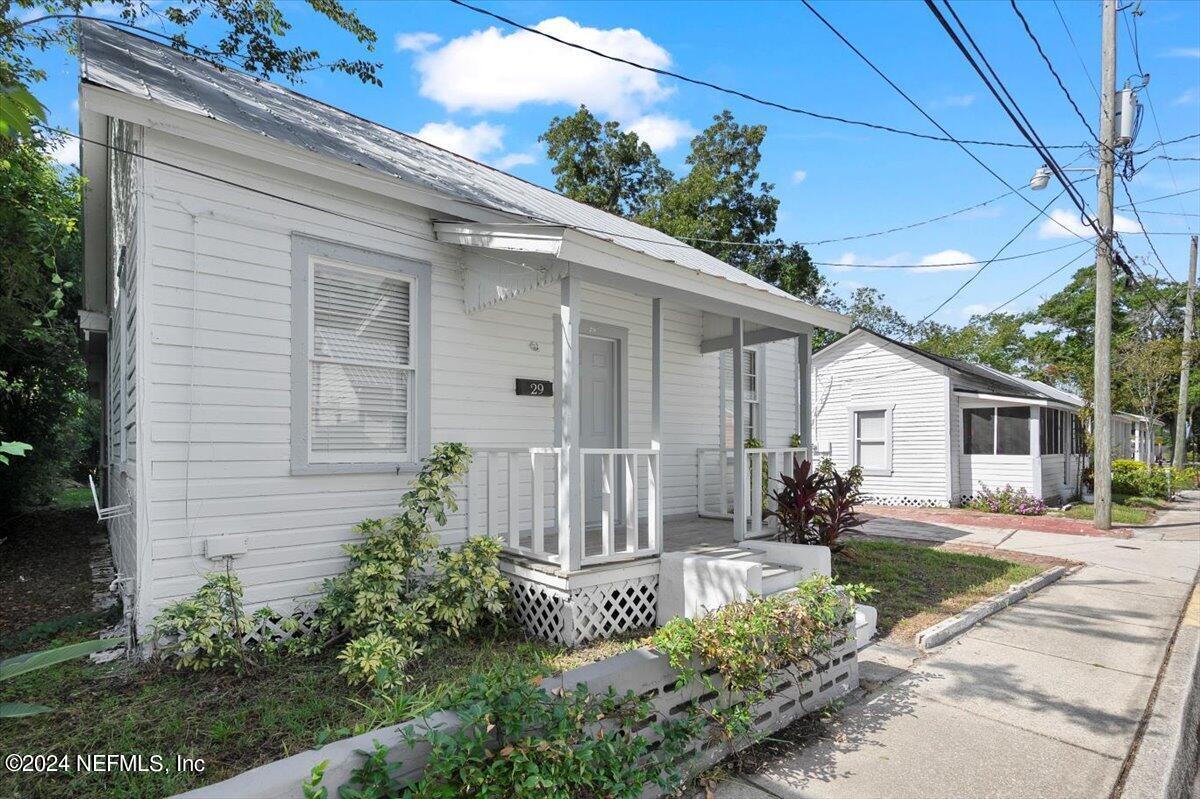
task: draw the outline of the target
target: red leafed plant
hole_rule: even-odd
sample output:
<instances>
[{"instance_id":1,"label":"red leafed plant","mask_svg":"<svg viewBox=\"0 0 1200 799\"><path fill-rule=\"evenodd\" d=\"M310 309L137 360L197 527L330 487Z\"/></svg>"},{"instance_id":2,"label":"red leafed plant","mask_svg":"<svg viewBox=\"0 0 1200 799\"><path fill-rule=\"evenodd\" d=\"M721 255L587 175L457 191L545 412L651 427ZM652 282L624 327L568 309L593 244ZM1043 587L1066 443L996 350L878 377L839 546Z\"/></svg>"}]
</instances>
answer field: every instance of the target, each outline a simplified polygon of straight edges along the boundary
<instances>
[{"instance_id":1,"label":"red leafed plant","mask_svg":"<svg viewBox=\"0 0 1200 799\"><path fill-rule=\"evenodd\" d=\"M814 470L811 461L793 458L793 471L790 476L785 472L779 475L780 487L772 493L774 508L767 511L765 515L778 518L780 530L778 538L783 541L802 544L822 544L812 522L819 512L817 501L826 485L826 479Z\"/></svg>"},{"instance_id":2,"label":"red leafed plant","mask_svg":"<svg viewBox=\"0 0 1200 799\"><path fill-rule=\"evenodd\" d=\"M840 552L845 545L838 540L844 532L862 524L863 520L858 518L856 509L859 499L857 487L853 479L842 476L835 471L826 482L825 490L817 500L818 517L816 523L821 544L829 547L832 552Z\"/></svg>"}]
</instances>

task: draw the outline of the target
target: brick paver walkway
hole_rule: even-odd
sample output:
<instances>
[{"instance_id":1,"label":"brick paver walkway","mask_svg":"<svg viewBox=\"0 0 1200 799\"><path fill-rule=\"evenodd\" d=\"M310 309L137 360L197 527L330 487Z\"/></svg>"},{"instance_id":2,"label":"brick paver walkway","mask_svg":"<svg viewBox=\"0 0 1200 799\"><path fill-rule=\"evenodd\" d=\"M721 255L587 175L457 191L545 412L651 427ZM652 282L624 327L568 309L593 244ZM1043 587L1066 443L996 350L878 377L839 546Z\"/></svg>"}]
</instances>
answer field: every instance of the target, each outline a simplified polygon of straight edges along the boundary
<instances>
[{"instance_id":1,"label":"brick paver walkway","mask_svg":"<svg viewBox=\"0 0 1200 799\"><path fill-rule=\"evenodd\" d=\"M1114 538L1130 538L1134 534L1127 528L1116 528L1106 531L1097 530L1091 522L1050 516L1023 516L1003 514L995 514L959 508L929 508L864 505L860 509L865 518L889 518L937 524L965 525L998 529L1035 531L1060 534Z\"/></svg>"}]
</instances>

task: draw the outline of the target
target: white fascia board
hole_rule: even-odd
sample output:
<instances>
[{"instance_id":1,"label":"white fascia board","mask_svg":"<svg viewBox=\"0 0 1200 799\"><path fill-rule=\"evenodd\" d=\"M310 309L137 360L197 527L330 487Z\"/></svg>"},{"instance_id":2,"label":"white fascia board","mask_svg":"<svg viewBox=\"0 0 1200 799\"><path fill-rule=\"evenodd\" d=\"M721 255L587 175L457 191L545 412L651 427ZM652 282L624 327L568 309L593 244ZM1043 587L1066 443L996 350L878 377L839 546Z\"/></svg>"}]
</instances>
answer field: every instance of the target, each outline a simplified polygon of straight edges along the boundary
<instances>
[{"instance_id":1,"label":"white fascia board","mask_svg":"<svg viewBox=\"0 0 1200 799\"><path fill-rule=\"evenodd\" d=\"M1078 410L1075 406L1048 399L1039 399L972 391L964 391L955 389L955 394L960 397L988 402L1001 402L1007 404L1054 408L1072 411Z\"/></svg>"},{"instance_id":2,"label":"white fascia board","mask_svg":"<svg viewBox=\"0 0 1200 799\"><path fill-rule=\"evenodd\" d=\"M841 350L867 336L868 332L861 328L850 332L841 338L829 344L812 354L812 361L815 367L818 363L823 363L835 357L833 353L839 353Z\"/></svg>"},{"instance_id":3,"label":"white fascia board","mask_svg":"<svg viewBox=\"0 0 1200 799\"><path fill-rule=\"evenodd\" d=\"M662 260L636 250L568 228L564 232L559 258L592 269L594 275L587 279L621 288L622 279L634 293L677 299L701 310L733 316L798 333L808 332L814 325L844 333L850 329L851 321L848 317L792 299L775 295L765 290L737 283L673 262ZM617 279L605 282L599 276L605 272Z\"/></svg>"},{"instance_id":4,"label":"white fascia board","mask_svg":"<svg viewBox=\"0 0 1200 799\"><path fill-rule=\"evenodd\" d=\"M479 248L543 254L558 256L561 248L564 228L560 226L546 226L534 225L515 229L508 227L494 227L484 223L435 222L433 226L436 239L445 243Z\"/></svg>"}]
</instances>

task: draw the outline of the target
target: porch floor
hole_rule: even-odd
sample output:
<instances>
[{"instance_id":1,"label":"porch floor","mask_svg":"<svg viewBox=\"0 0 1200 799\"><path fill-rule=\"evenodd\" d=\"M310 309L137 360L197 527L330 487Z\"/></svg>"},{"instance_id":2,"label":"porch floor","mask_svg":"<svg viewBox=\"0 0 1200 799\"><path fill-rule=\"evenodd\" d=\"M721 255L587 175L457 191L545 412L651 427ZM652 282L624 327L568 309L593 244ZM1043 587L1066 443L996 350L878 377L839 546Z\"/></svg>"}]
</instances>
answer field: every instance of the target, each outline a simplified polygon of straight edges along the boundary
<instances>
[{"instance_id":1,"label":"porch floor","mask_svg":"<svg viewBox=\"0 0 1200 799\"><path fill-rule=\"evenodd\" d=\"M694 513L666 516L663 521L664 532L663 551L669 552L684 551L703 551L727 548L735 545L733 520L700 517ZM584 554L588 556L600 554L603 550L600 529L590 528L585 533ZM547 529L545 536L545 546L548 551L555 552L558 546L557 530ZM614 535L615 548L619 551L625 548L626 532L624 525L616 527ZM530 546L530 533L525 532L521 537L522 546ZM644 518L640 530L641 546L646 544Z\"/></svg>"}]
</instances>

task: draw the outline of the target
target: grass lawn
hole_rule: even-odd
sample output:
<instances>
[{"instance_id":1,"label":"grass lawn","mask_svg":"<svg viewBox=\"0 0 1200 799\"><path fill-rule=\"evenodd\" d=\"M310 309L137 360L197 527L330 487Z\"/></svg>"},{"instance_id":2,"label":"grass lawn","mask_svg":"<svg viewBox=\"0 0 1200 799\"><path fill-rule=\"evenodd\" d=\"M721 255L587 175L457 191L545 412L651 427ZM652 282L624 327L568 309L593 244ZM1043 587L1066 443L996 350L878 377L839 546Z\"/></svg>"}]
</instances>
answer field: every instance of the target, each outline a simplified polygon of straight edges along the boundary
<instances>
[{"instance_id":1,"label":"grass lawn","mask_svg":"<svg viewBox=\"0 0 1200 799\"><path fill-rule=\"evenodd\" d=\"M249 768L313 747L320 737L330 740L399 722L447 701L463 688L470 676L508 671L533 675L543 669L560 672L638 645L633 637L599 643L572 651L514 633L501 633L448 644L429 651L417 668L411 686L392 701L384 702L366 691L349 687L332 654L306 658L289 658L257 668L249 674L179 672L158 664L116 668L75 661L0 684L0 700L33 702L57 708L53 714L0 722L6 752L67 755L121 753L159 754L172 764L176 755L205 759L205 773L114 773L70 776L0 773L0 797L55 797L108 797L157 799L232 776ZM32 650L83 638L77 633L28 644Z\"/></svg>"},{"instance_id":2,"label":"grass lawn","mask_svg":"<svg viewBox=\"0 0 1200 799\"><path fill-rule=\"evenodd\" d=\"M1143 506L1139 506L1139 498L1135 498L1131 501L1138 504L1130 504L1114 502L1112 506L1112 522L1119 524L1146 524L1152 517L1152 512ZM1081 503L1073 506L1059 515L1074 519L1085 520L1092 520L1094 516L1093 504Z\"/></svg>"},{"instance_id":3,"label":"grass lawn","mask_svg":"<svg viewBox=\"0 0 1200 799\"><path fill-rule=\"evenodd\" d=\"M1047 566L1022 563L979 555L948 551L924 545L886 541L854 539L833 560L834 580L838 583L864 583L879 590L866 601L878 609L878 629L881 636L889 636L908 644L917 632L1017 583L1041 573Z\"/></svg>"}]
</instances>

